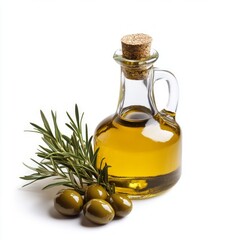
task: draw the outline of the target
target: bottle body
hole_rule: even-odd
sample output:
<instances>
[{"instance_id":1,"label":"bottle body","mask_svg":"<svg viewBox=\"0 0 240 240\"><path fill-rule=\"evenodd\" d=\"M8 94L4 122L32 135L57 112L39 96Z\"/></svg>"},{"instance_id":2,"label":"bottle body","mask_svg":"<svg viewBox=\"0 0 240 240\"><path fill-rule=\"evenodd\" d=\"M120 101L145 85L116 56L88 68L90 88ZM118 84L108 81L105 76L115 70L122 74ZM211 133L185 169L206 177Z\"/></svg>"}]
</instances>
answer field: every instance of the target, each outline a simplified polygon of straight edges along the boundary
<instances>
[{"instance_id":1,"label":"bottle body","mask_svg":"<svg viewBox=\"0 0 240 240\"><path fill-rule=\"evenodd\" d=\"M154 68L153 63L158 59L158 54L155 50L150 54L148 58L137 60L131 60L124 58L121 52L117 51L113 57L121 66L121 81L119 99L116 113L102 121L98 126L95 132L94 138L95 150L98 149L97 166L100 168L104 161L110 166L108 170L109 174L109 181L115 184L116 191L122 193L126 193L132 198L148 198L157 195L162 191L167 189L174 185L179 179L181 172L181 133L180 128L175 119L175 115L178 99L178 88L176 79L171 73ZM154 95L154 82L161 79L167 80L169 88L169 100L166 109L159 112L156 106Z\"/></svg>"},{"instance_id":2,"label":"bottle body","mask_svg":"<svg viewBox=\"0 0 240 240\"><path fill-rule=\"evenodd\" d=\"M96 130L95 137L95 148L99 148L99 152L98 156L99 160L103 158L106 163L111 166L109 169L109 180L115 184L117 192L127 193L132 198L147 198L157 195L162 191L167 189L174 185L179 179L181 172L181 135L180 128L176 122L169 119L159 112L154 116L150 113L148 109L141 106L132 106L123 112L125 116L120 116L117 114L110 116L100 123Z\"/></svg>"}]
</instances>

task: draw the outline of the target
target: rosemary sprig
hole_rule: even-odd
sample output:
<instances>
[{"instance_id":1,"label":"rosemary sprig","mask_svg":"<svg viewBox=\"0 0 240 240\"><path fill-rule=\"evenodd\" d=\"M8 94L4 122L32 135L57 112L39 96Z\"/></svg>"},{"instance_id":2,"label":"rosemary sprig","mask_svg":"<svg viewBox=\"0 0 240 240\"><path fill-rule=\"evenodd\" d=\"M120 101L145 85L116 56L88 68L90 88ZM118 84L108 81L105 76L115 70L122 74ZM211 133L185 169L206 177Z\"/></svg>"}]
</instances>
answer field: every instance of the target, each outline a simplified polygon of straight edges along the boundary
<instances>
[{"instance_id":1,"label":"rosemary sprig","mask_svg":"<svg viewBox=\"0 0 240 240\"><path fill-rule=\"evenodd\" d=\"M25 164L24 165L33 171L33 174L21 177L22 179L31 181L23 186L26 186L39 180L47 178L52 178L54 181L43 188L44 189L61 185L73 188L74 189L82 194L85 192L86 186L96 183L101 185L110 193L114 193L114 186L108 182L108 170L109 166L105 163L104 165L102 159L99 170L97 167L96 162L99 148L94 152L92 145L92 136L89 138L87 124L85 126L85 136L82 131L83 113L80 117L78 107L79 106L75 105L75 121L67 111L67 115L70 121L65 125L73 131L70 137L61 133L57 123L57 115L52 110L51 113L54 128L52 129L49 123L43 112L41 110L40 112L43 124L43 128L35 123L30 123L33 127L32 132L38 133L42 135L42 139L46 146L39 145L38 153L35 154L41 159L38 161L31 159L36 165L36 167L29 166Z\"/></svg>"}]
</instances>

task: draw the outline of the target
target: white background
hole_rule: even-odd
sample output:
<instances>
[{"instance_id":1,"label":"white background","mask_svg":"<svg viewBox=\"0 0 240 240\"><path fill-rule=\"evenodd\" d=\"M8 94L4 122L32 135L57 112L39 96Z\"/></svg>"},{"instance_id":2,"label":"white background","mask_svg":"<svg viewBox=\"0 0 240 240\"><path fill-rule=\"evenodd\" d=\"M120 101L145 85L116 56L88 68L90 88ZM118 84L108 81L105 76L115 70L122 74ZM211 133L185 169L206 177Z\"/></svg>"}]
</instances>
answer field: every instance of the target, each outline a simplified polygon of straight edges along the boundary
<instances>
[{"instance_id":1,"label":"white background","mask_svg":"<svg viewBox=\"0 0 240 240\"><path fill-rule=\"evenodd\" d=\"M192 240L213 239L240 239L240 186L240 139L239 89L240 73L240 7L236 1L191 0L127 0L116 1L98 0L6 0L1 2L1 40L0 119L1 123L0 136L0 240L15 239L34 240L45 239L120 239L124 238L173 240L178 239ZM160 57L155 66L172 71L178 77L180 89L180 98L177 119L183 130L183 172L181 180L174 188L159 197L142 201L134 201L134 210L128 217L100 227L90 225L81 218L71 219L63 219L52 209L53 199L57 190L41 191L43 182L24 189L20 188L25 182L18 177L30 173L21 163L29 163L41 141L39 137L23 131L30 128L29 122L40 123L39 109L42 109L48 116L51 109L58 112L59 125L63 127L66 120L65 110L73 113L75 102L83 112L92 134L97 124L116 109L119 87L119 68L112 58L113 52L120 47L120 39L123 35L138 32L148 33L154 38L153 47L159 51ZM161 85L155 88L159 109L165 105L164 97L160 97Z\"/></svg>"}]
</instances>

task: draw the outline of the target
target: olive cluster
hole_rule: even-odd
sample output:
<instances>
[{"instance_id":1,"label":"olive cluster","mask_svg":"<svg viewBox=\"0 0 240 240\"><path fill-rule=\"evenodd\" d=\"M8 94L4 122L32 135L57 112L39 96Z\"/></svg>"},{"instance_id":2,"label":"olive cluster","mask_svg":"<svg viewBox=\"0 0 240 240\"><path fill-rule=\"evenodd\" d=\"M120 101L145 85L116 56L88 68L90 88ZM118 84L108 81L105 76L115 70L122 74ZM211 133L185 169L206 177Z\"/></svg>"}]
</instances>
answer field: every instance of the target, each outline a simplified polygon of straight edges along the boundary
<instances>
[{"instance_id":1,"label":"olive cluster","mask_svg":"<svg viewBox=\"0 0 240 240\"><path fill-rule=\"evenodd\" d=\"M102 186L97 184L92 185L88 186L85 192L84 199L77 191L70 189L66 189L59 191L54 201L54 205L56 210L60 213L66 216L75 216L79 214L82 210L85 217L90 221L97 224L106 224L113 220L115 216L118 217L125 217L131 212L132 208L132 201L125 195L117 193L114 193L110 195L107 192Z\"/></svg>"}]
</instances>

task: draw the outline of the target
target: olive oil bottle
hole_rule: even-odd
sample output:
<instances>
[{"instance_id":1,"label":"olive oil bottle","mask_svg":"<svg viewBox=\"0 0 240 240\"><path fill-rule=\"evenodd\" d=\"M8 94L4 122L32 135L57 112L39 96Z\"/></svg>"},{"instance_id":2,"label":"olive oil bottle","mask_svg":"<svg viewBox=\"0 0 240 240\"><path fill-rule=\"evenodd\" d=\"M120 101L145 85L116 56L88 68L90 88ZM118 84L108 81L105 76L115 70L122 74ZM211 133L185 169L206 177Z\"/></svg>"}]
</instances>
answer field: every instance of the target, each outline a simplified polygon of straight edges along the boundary
<instances>
[{"instance_id":1,"label":"olive oil bottle","mask_svg":"<svg viewBox=\"0 0 240 240\"><path fill-rule=\"evenodd\" d=\"M157 60L158 56L157 51L151 49L151 37L145 34L133 34L122 37L122 50L115 51L114 58L121 66L121 80L120 95L116 113L103 120L98 126L94 135L95 149L99 149L97 164L99 166L105 162L112 167L109 168L109 180L116 185L116 192L126 193L132 198L147 198L158 195L162 191L167 189L174 185L180 177L181 171L181 133L180 128L175 120L175 116L178 100L178 87L176 78L170 72L159 70L153 67L153 63ZM154 82L158 80L166 80L169 87L169 100L166 108L158 112L154 98Z\"/></svg>"}]
</instances>

